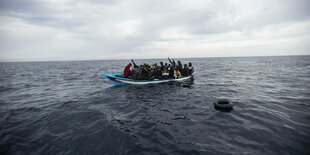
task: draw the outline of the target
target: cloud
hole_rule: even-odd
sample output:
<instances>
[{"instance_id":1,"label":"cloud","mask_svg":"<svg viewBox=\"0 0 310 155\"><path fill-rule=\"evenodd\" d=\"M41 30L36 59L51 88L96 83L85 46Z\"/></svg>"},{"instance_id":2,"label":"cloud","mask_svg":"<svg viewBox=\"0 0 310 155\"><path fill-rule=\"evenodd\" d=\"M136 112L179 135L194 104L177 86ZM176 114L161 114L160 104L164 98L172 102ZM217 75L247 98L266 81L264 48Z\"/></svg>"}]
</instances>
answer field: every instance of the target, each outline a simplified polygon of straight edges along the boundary
<instances>
[{"instance_id":1,"label":"cloud","mask_svg":"<svg viewBox=\"0 0 310 155\"><path fill-rule=\"evenodd\" d=\"M41 1L19 0L1 0L0 5L0 61L39 60L64 60L126 58L181 57L230 56L292 54L310 54L309 39L310 18L309 1L305 0L296 1L282 0L269 1L265 0L259 1L252 0L248 1L234 0L230 1L218 0L177 1L151 0L142 1L134 0L125 1L121 0L112 1L106 0L55 0Z\"/></svg>"}]
</instances>

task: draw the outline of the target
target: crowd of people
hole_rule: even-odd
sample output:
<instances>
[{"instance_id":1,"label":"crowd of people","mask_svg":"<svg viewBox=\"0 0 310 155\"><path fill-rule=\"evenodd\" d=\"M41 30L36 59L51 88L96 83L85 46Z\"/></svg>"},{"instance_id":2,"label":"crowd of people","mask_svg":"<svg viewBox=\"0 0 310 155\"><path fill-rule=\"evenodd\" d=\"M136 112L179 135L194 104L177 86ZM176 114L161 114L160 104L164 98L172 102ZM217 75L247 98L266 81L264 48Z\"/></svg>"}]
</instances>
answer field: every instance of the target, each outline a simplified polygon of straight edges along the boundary
<instances>
[{"instance_id":1,"label":"crowd of people","mask_svg":"<svg viewBox=\"0 0 310 155\"><path fill-rule=\"evenodd\" d=\"M194 69L191 62L190 61L188 65L186 64L185 63L182 67L181 61L177 61L177 63L169 58L168 59L170 63L171 64L160 62L160 65L156 65L158 64L156 63L152 65L149 65L145 63L142 65L137 66L133 60L130 61L133 63L129 63L124 69L123 74L124 72L124 77L129 78L136 80L147 80L160 79L179 78L182 76L188 76L193 74L194 70ZM133 66L132 70L131 68L132 64Z\"/></svg>"}]
</instances>

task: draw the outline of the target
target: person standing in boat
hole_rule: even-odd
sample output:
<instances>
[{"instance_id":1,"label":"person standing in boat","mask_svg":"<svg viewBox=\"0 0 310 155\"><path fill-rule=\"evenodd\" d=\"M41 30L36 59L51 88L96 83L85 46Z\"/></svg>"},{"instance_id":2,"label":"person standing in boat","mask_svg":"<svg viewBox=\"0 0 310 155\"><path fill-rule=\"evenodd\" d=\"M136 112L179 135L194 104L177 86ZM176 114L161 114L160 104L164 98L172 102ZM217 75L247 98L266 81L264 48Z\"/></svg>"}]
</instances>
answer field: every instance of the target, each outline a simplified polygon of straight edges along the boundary
<instances>
[{"instance_id":1,"label":"person standing in boat","mask_svg":"<svg viewBox=\"0 0 310 155\"><path fill-rule=\"evenodd\" d=\"M125 77L127 77L131 75L132 73L130 68L132 64L130 62L124 69L123 73Z\"/></svg>"}]
</instances>

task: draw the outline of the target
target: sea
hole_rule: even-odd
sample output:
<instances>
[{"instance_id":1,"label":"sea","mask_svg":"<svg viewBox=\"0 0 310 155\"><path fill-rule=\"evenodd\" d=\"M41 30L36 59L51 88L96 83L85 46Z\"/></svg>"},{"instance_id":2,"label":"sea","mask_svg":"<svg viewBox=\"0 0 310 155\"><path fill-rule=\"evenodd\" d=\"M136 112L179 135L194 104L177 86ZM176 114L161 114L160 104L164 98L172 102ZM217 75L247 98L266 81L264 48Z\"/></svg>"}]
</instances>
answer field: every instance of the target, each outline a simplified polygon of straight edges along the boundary
<instances>
[{"instance_id":1,"label":"sea","mask_svg":"<svg viewBox=\"0 0 310 155\"><path fill-rule=\"evenodd\" d=\"M101 155L115 155L130 154L135 155L164 154L182 154L186 155L199 154L215 155L224 154L244 154L251 155L266 154L285 155L290 154L295 155L310 154L310 56L270 56L266 57L193 58L179 59L183 64L192 62L194 69L194 82L175 82L159 84L119 86L115 86L106 79L101 74L120 73L130 60L67 61L35 62L0 62L0 154L25 155L36 154L40 155L47 154L76 155L80 154ZM235 106L229 111L215 109L213 103L220 99L227 99ZM140 59L134 61L138 64L146 63L150 64L162 62L168 63L168 59Z\"/></svg>"}]
</instances>

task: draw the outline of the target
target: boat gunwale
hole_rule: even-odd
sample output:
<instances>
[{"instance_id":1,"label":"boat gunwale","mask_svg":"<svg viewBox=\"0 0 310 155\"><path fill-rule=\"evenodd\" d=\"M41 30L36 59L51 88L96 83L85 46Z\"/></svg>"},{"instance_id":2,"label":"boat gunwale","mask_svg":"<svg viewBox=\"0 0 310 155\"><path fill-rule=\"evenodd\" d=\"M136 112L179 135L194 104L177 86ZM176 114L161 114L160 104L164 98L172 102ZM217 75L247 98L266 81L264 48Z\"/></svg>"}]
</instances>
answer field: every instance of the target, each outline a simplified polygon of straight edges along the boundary
<instances>
[{"instance_id":1,"label":"boat gunwale","mask_svg":"<svg viewBox=\"0 0 310 155\"><path fill-rule=\"evenodd\" d=\"M110 78L110 77L113 78L124 80L128 81L137 82L148 82L161 81L165 81L176 80L186 78L194 76L192 75L186 76L182 76L179 78L174 79L174 78L165 79L161 79L145 80L136 80L128 78L118 77L114 75L123 75L123 73L115 73L113 74L102 74L103 77Z\"/></svg>"}]
</instances>

